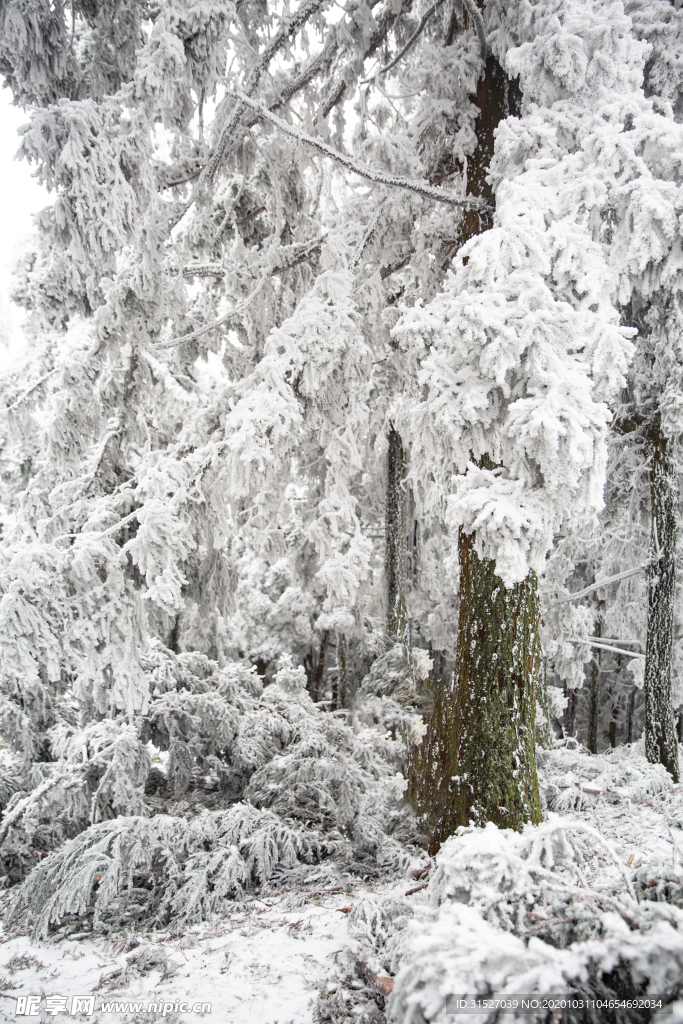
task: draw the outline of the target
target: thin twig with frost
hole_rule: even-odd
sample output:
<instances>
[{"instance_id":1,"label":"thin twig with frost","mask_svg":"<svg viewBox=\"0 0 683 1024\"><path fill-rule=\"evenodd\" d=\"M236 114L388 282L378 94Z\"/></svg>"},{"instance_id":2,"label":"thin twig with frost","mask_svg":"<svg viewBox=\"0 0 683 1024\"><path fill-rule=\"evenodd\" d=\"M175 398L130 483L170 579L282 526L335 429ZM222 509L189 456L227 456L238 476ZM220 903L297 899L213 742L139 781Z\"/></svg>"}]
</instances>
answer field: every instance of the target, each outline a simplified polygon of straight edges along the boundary
<instances>
[{"instance_id":1,"label":"thin twig with frost","mask_svg":"<svg viewBox=\"0 0 683 1024\"><path fill-rule=\"evenodd\" d=\"M298 33L312 16L318 12L323 5L324 0L304 0L298 10L290 17L284 19L284 24L254 66L246 82L243 95L249 96L256 90L263 75L273 59L291 37ZM227 124L222 133L213 156L202 173L198 186L208 182L212 183L228 148L231 136L237 127L245 111L244 99L241 99L233 111Z\"/></svg>"},{"instance_id":2,"label":"thin twig with frost","mask_svg":"<svg viewBox=\"0 0 683 1024\"><path fill-rule=\"evenodd\" d=\"M68 777L65 775L55 775L43 781L31 794L30 794L18 803L4 818L0 827L0 846L2 845L11 827L21 818L31 805L37 803L42 796Z\"/></svg>"},{"instance_id":3,"label":"thin twig with frost","mask_svg":"<svg viewBox=\"0 0 683 1024\"><path fill-rule=\"evenodd\" d=\"M639 652L633 652L595 641L590 638L573 638L564 638L566 642L587 646L627 656L634 659L645 659L645 655Z\"/></svg>"},{"instance_id":4,"label":"thin twig with frost","mask_svg":"<svg viewBox=\"0 0 683 1024\"><path fill-rule=\"evenodd\" d=\"M55 367L43 376L35 383L7 408L6 412L12 412L17 408L39 387L57 372L58 368Z\"/></svg>"}]
</instances>

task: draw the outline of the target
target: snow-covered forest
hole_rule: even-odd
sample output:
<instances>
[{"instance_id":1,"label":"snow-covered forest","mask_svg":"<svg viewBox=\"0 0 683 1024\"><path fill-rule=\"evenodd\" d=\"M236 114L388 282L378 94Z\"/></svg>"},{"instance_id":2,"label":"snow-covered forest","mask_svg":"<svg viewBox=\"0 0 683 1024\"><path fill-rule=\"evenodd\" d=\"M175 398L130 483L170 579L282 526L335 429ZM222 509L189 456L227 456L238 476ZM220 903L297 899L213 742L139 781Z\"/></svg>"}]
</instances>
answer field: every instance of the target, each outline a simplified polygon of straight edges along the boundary
<instances>
[{"instance_id":1,"label":"snow-covered forest","mask_svg":"<svg viewBox=\"0 0 683 1024\"><path fill-rule=\"evenodd\" d=\"M677 589L683 389L683 3L667 0L0 0L0 75L26 120L18 138L3 138L50 194L29 250L16 267L12 300L24 313L21 361L0 369L0 1017L340 1024L445 1024L449 1021L683 1022L683 792L678 759L683 730L683 609ZM211 1010L181 1008L207 998Z\"/></svg>"}]
</instances>

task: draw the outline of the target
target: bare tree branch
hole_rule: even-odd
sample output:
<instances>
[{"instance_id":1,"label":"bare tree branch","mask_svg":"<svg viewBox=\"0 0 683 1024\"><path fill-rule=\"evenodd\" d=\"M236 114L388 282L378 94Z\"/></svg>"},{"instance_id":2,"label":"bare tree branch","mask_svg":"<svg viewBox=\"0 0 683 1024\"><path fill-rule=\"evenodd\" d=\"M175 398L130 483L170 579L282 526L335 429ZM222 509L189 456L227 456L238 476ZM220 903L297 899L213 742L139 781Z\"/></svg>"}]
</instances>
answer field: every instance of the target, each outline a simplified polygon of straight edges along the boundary
<instances>
[{"instance_id":1,"label":"bare tree branch","mask_svg":"<svg viewBox=\"0 0 683 1024\"><path fill-rule=\"evenodd\" d=\"M648 562L593 584L575 593L569 595L554 602L546 610L550 610L565 603L576 601L605 586L631 577L647 570L654 562Z\"/></svg>"},{"instance_id":2,"label":"bare tree branch","mask_svg":"<svg viewBox=\"0 0 683 1024\"><path fill-rule=\"evenodd\" d=\"M429 199L466 209L482 211L489 209L485 201L471 196L456 196L444 190L431 186L426 182L402 178L371 168L359 163L320 140L294 127L272 113L268 108L237 90L229 90L228 94L236 96L241 103L251 108L285 134L317 150L362 177L373 182L407 190Z\"/></svg>"},{"instance_id":3,"label":"bare tree branch","mask_svg":"<svg viewBox=\"0 0 683 1024\"><path fill-rule=\"evenodd\" d=\"M645 655L641 653L622 649L586 638L565 638L565 642L569 642L579 645L583 645L627 656L632 659L645 659Z\"/></svg>"}]
</instances>

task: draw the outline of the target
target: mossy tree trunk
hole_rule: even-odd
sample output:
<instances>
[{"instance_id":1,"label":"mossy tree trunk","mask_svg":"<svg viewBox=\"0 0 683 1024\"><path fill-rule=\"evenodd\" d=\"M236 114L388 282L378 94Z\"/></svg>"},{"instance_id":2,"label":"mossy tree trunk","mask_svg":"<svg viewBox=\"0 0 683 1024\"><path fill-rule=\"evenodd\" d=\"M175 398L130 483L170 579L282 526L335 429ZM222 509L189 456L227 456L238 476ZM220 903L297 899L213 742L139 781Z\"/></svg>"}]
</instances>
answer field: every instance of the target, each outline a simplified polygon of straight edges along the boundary
<instances>
[{"instance_id":1,"label":"mossy tree trunk","mask_svg":"<svg viewBox=\"0 0 683 1024\"><path fill-rule=\"evenodd\" d=\"M429 830L431 853L462 824L493 822L502 828L521 828L524 823L542 821L535 760L535 720L536 686L542 667L538 588L534 573L508 591L496 573L494 561L480 558L474 547L474 536L461 531L459 541L460 569L460 603L454 686L442 685L435 689L435 704L427 735L412 760L412 797Z\"/></svg>"},{"instance_id":2,"label":"mossy tree trunk","mask_svg":"<svg viewBox=\"0 0 683 1024\"><path fill-rule=\"evenodd\" d=\"M675 562L678 525L677 503L678 493L673 440L662 435L660 429L652 429L651 434L651 464L650 471L652 564L648 572L648 611L644 689L645 693L645 744L646 756L651 763L662 763L677 783L679 779L678 753L671 696L671 680L675 590Z\"/></svg>"},{"instance_id":3,"label":"mossy tree trunk","mask_svg":"<svg viewBox=\"0 0 683 1024\"><path fill-rule=\"evenodd\" d=\"M386 506L385 511L385 576L386 598L386 625L388 635L403 639L407 625L406 584L407 542L406 504L407 500L406 479L406 454L400 434L391 425L388 437Z\"/></svg>"},{"instance_id":4,"label":"mossy tree trunk","mask_svg":"<svg viewBox=\"0 0 683 1024\"><path fill-rule=\"evenodd\" d=\"M453 689L441 688L435 693L435 706L423 744L412 760L411 790L416 809L422 814L429 831L432 852L460 826L491 821L502 827L519 829L527 822L541 822L541 811L536 772L535 749L536 684L541 666L539 602L536 576L532 573L509 591L496 573L494 561L480 558L475 550L474 537L461 531L459 536L460 606ZM468 193L494 202L486 176L494 150L494 132L499 122L511 112L515 89L493 56L489 56L474 99L481 113L476 121L477 147L468 164ZM459 236L461 244L492 226L492 215L469 211L464 212ZM480 464L493 467L492 460L485 455Z\"/></svg>"}]
</instances>

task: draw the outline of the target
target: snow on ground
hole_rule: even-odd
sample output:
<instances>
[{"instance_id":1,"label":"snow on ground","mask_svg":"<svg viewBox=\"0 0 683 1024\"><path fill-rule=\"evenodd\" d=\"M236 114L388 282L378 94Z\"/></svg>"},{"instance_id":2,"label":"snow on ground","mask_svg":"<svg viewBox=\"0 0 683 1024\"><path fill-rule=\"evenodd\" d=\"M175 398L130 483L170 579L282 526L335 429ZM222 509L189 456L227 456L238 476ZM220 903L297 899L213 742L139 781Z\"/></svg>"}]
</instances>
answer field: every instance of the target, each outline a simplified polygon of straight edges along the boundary
<instances>
[{"instance_id":1,"label":"snow on ground","mask_svg":"<svg viewBox=\"0 0 683 1024\"><path fill-rule=\"evenodd\" d=\"M71 1010L71 996L96 995L95 1012L72 1015L68 1012L34 1019L98 1021L159 1019L164 1012L102 1011L103 1004L126 1001L172 1003L174 1010L166 1009L164 1020L175 1022L208 1021L237 1024L310 1024L319 987L333 968L335 958L347 941L347 914L339 911L350 906L355 897L344 892L288 893L248 899L213 924L186 929L183 934L172 937L165 933L130 933L124 938L34 943L25 936L0 939L0 1021L31 1020L15 1014L17 995L68 996L67 1010ZM211 1002L211 1012L175 1012L175 1002Z\"/></svg>"},{"instance_id":2,"label":"snow on ground","mask_svg":"<svg viewBox=\"0 0 683 1024\"><path fill-rule=\"evenodd\" d=\"M0 1021L41 1020L51 1021L66 1020L103 1024L107 1021L136 1022L162 1018L174 1024L204 1020L219 1024L311 1024L318 992L335 968L338 956L348 944L348 913L358 899L401 895L416 883L402 879L368 888L360 885L351 893L342 889L293 891L247 898L213 923L184 929L182 934L136 931L114 937L64 939L35 942L26 935L0 935ZM39 1016L16 1015L17 997L41 995ZM95 1011L72 1014L72 996L95 996ZM67 996L66 1012L46 1013L45 998L52 996ZM176 1010L176 1003L209 1002L212 1010ZM145 1009L114 1009L112 1003L143 1002ZM173 1004L161 1009L146 1011L153 1003Z\"/></svg>"},{"instance_id":3,"label":"snow on ground","mask_svg":"<svg viewBox=\"0 0 683 1024\"><path fill-rule=\"evenodd\" d=\"M0 934L0 1021L62 1020L138 1022L163 1019L178 1024L203 1020L233 1024L313 1024L318 994L331 979L346 977L362 950L348 926L362 901L410 903L416 916L428 913L429 889L403 878L376 884L346 882L341 886L261 891L231 905L229 912L210 923L178 932L133 931L113 937L58 937L46 942L32 942L27 935ZM583 822L599 831L615 854L599 868L592 885L607 892L625 884L640 898L683 904L683 786L673 786L665 771L645 762L641 743L595 757L571 741L551 752L539 751L539 777L549 816L558 821ZM37 1016L17 1015L17 998L41 995ZM73 996L95 997L93 1012L71 1013ZM683 1001L666 1020L683 1024ZM45 997L67 997L65 1011L57 1000L48 1007ZM346 1007L355 1001L353 987L345 996ZM211 1003L211 1010L202 1012L198 1003Z\"/></svg>"}]
</instances>

